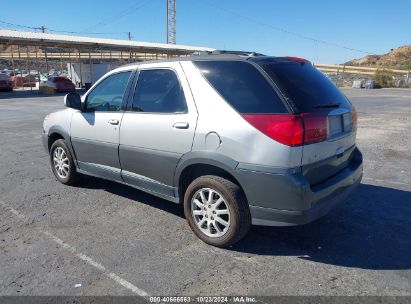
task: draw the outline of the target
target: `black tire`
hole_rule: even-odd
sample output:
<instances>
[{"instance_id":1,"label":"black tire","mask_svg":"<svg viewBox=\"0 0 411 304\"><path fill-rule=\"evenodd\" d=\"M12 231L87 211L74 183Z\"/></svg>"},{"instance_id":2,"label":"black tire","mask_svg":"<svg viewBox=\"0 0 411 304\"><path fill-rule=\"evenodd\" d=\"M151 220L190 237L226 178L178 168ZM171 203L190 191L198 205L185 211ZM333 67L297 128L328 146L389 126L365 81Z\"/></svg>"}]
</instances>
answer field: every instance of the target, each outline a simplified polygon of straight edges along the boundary
<instances>
[{"instance_id":1,"label":"black tire","mask_svg":"<svg viewBox=\"0 0 411 304\"><path fill-rule=\"evenodd\" d=\"M58 181L66 185L72 185L76 183L79 179L79 174L76 170L75 164L69 148L63 139L59 139L55 141L54 141L50 149L50 161L52 169L53 172ZM59 148L63 149L66 154L68 161L68 169L67 176L65 177L60 176L55 167L54 160L53 161L55 150Z\"/></svg>"},{"instance_id":2,"label":"black tire","mask_svg":"<svg viewBox=\"0 0 411 304\"><path fill-rule=\"evenodd\" d=\"M247 200L241 188L236 184L222 177L211 175L205 175L198 178L191 182L185 192L184 199L184 211L187 222L197 237L206 243L218 247L227 247L239 241L246 235L250 228L251 224L251 217ZM191 202L194 195L203 188L209 188L216 191L223 196L225 204L230 212L230 223L225 233L221 236L209 236L202 232L193 219L191 207Z\"/></svg>"}]
</instances>

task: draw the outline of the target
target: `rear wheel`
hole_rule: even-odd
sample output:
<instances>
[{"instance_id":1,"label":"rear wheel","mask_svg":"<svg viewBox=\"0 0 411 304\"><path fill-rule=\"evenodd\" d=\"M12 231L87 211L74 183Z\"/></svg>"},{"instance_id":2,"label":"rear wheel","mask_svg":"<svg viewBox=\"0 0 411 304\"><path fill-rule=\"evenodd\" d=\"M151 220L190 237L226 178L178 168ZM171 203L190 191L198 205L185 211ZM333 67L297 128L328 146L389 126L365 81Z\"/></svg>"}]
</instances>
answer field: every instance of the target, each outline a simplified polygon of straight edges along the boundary
<instances>
[{"instance_id":1,"label":"rear wheel","mask_svg":"<svg viewBox=\"0 0 411 304\"><path fill-rule=\"evenodd\" d=\"M203 241L211 245L219 247L226 247L233 244L243 238L248 231L251 225L251 218L247 201L243 192L239 186L223 177L209 175L197 178L187 188L184 199L184 208L185 216L193 232Z\"/></svg>"},{"instance_id":2,"label":"rear wheel","mask_svg":"<svg viewBox=\"0 0 411 304\"><path fill-rule=\"evenodd\" d=\"M67 185L71 185L77 182L79 174L76 171L75 164L69 149L63 139L57 139L52 145L50 151L50 160L53 172L56 178L62 183Z\"/></svg>"}]
</instances>

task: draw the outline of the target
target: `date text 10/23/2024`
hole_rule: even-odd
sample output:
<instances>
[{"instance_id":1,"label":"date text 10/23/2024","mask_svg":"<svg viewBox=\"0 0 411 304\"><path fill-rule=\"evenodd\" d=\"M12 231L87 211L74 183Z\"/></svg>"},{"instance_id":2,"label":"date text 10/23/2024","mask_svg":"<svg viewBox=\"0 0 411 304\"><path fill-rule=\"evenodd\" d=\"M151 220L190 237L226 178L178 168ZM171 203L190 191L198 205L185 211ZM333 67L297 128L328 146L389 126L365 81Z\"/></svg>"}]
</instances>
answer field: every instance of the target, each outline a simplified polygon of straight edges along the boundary
<instances>
[{"instance_id":1,"label":"date text 10/23/2024","mask_svg":"<svg viewBox=\"0 0 411 304\"><path fill-rule=\"evenodd\" d=\"M193 297L187 296L160 296L156 297L154 296L149 298L150 303L252 303L257 302L256 298L247 296L229 296L231 297L223 296L197 296Z\"/></svg>"}]
</instances>

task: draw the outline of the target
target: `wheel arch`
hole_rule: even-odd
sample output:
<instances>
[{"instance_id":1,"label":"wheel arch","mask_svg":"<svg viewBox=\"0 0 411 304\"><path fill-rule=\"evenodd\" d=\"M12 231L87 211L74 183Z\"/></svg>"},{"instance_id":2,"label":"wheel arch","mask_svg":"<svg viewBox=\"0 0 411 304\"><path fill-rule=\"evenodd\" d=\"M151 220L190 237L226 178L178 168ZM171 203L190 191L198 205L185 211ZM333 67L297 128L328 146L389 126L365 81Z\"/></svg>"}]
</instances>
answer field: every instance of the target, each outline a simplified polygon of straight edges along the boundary
<instances>
[{"instance_id":1,"label":"wheel arch","mask_svg":"<svg viewBox=\"0 0 411 304\"><path fill-rule=\"evenodd\" d=\"M70 137L66 130L65 130L61 127L57 125L53 125L55 126L51 126L48 131L48 136L49 148L50 148L53 142L58 139L64 139L68 144Z\"/></svg>"},{"instance_id":2,"label":"wheel arch","mask_svg":"<svg viewBox=\"0 0 411 304\"><path fill-rule=\"evenodd\" d=\"M70 136L66 130L65 130L61 127L56 125L49 128L48 133L48 151L50 151L52 145L56 140L61 139L65 140L65 141L67 145L70 150L70 152L73 157L75 164L77 165L76 159L77 160L75 152L73 149L71 142Z\"/></svg>"},{"instance_id":3,"label":"wheel arch","mask_svg":"<svg viewBox=\"0 0 411 304\"><path fill-rule=\"evenodd\" d=\"M58 132L55 132L51 133L48 137L48 151L50 151L52 145L56 140L61 139L65 139L63 135L62 135Z\"/></svg>"},{"instance_id":4,"label":"wheel arch","mask_svg":"<svg viewBox=\"0 0 411 304\"><path fill-rule=\"evenodd\" d=\"M227 179L240 186L244 193L242 185L236 176L235 170L238 164L238 162L226 156L211 152L195 152L183 156L178 165L174 177L174 187L176 187L181 204L183 202L185 191L189 184L197 177L205 175L216 175Z\"/></svg>"}]
</instances>

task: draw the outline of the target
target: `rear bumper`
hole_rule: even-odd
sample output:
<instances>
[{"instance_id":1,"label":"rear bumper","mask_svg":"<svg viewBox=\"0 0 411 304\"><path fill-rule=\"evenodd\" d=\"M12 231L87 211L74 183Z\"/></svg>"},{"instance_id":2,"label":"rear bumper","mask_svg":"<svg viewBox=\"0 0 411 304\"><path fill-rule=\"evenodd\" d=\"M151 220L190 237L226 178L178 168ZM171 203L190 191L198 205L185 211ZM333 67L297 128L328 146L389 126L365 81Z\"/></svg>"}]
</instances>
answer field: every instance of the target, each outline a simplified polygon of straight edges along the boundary
<instances>
[{"instance_id":1,"label":"rear bumper","mask_svg":"<svg viewBox=\"0 0 411 304\"><path fill-rule=\"evenodd\" d=\"M279 226L302 225L313 221L327 214L333 207L346 200L361 182L363 170L362 160L362 156L358 149L356 149L356 156L354 161L350 165L340 172L324 182L313 187L310 186L308 182L300 172L294 171L272 173L252 171L241 169L236 169L239 174L239 180L243 187L250 205L250 210L252 217L252 223L256 225Z\"/></svg>"}]
</instances>

